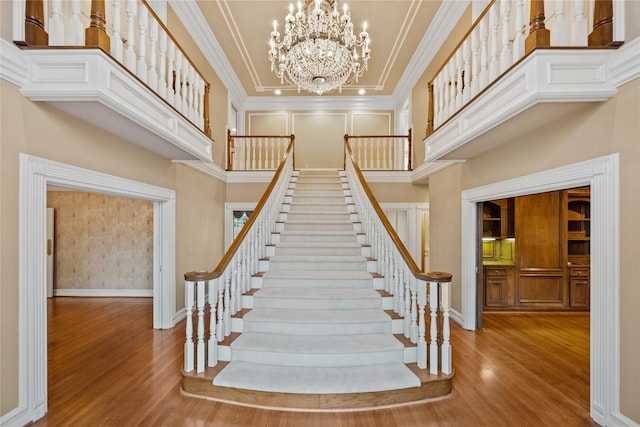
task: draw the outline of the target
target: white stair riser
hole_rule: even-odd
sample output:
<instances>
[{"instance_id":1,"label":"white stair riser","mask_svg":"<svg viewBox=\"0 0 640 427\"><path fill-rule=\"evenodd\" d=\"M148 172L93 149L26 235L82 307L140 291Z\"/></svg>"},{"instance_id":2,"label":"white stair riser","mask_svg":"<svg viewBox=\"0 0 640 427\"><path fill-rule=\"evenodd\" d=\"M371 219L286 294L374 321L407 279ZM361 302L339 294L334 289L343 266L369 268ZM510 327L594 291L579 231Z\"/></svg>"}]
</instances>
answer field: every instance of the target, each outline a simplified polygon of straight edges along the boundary
<instances>
[{"instance_id":1,"label":"white stair riser","mask_svg":"<svg viewBox=\"0 0 640 427\"><path fill-rule=\"evenodd\" d=\"M403 349L396 349L386 350L382 349L378 351L350 353L340 353L318 354L274 352L238 349L231 345L231 361L241 361L259 364L269 365L292 366L319 367L362 366L367 366L397 362L403 359Z\"/></svg>"},{"instance_id":2,"label":"white stair riser","mask_svg":"<svg viewBox=\"0 0 640 427\"><path fill-rule=\"evenodd\" d=\"M351 221L339 222L303 221L298 222L286 221L282 229L276 226L276 231L354 231L358 232L357 227Z\"/></svg>"},{"instance_id":3,"label":"white stair riser","mask_svg":"<svg viewBox=\"0 0 640 427\"><path fill-rule=\"evenodd\" d=\"M286 205L288 207L287 211L291 213L314 212L325 212L348 213L347 205L343 202L335 203L300 203L297 202Z\"/></svg>"},{"instance_id":4,"label":"white stair riser","mask_svg":"<svg viewBox=\"0 0 640 427\"><path fill-rule=\"evenodd\" d=\"M325 299L319 298L266 298L256 294L253 298L253 308L298 309L302 307L313 310L322 309L378 309L382 308L382 302L381 298L329 298Z\"/></svg>"},{"instance_id":5,"label":"white stair riser","mask_svg":"<svg viewBox=\"0 0 640 427\"><path fill-rule=\"evenodd\" d=\"M283 221L291 220L294 221L340 221L351 221L351 214L345 211L341 212L290 212L285 215Z\"/></svg>"},{"instance_id":6,"label":"white stair riser","mask_svg":"<svg viewBox=\"0 0 640 427\"><path fill-rule=\"evenodd\" d=\"M318 322L312 323L281 322L277 321L268 322L260 321L255 321L244 319L242 328L239 332L248 332L269 333L299 335L320 335L318 336L335 335L368 334L389 333L393 333L393 322L387 321L372 321L364 323L322 323ZM402 323L400 329L402 332Z\"/></svg>"},{"instance_id":7,"label":"white stair riser","mask_svg":"<svg viewBox=\"0 0 640 427\"><path fill-rule=\"evenodd\" d=\"M362 247L321 247L317 246L313 247L279 247L273 247L273 253L269 256L278 255L286 256L293 255L299 255L336 256L340 255L345 256L364 256Z\"/></svg>"},{"instance_id":8,"label":"white stair riser","mask_svg":"<svg viewBox=\"0 0 640 427\"><path fill-rule=\"evenodd\" d=\"M319 258L318 260L300 261L296 262L272 260L268 261L268 267L260 271L305 271L309 270L314 271L324 270L339 271L345 271L362 270L367 268L367 261L363 259L362 261L326 261ZM263 263L261 260L260 264L262 268Z\"/></svg>"},{"instance_id":9,"label":"white stair riser","mask_svg":"<svg viewBox=\"0 0 640 427\"><path fill-rule=\"evenodd\" d=\"M278 239L273 243L286 242L338 242L342 243L349 242L353 242L355 237L358 243L364 243L364 235L358 236L354 231L350 230L349 231L345 231L305 233L301 232L291 233L286 232L278 233L278 236L272 236L272 241Z\"/></svg>"},{"instance_id":10,"label":"white stair riser","mask_svg":"<svg viewBox=\"0 0 640 427\"><path fill-rule=\"evenodd\" d=\"M306 203L304 202L323 203L333 203L331 204L340 203L345 203L345 197L343 196L328 197L306 196L295 196L295 202Z\"/></svg>"},{"instance_id":11,"label":"white stair riser","mask_svg":"<svg viewBox=\"0 0 640 427\"><path fill-rule=\"evenodd\" d=\"M272 287L310 288L331 289L338 289L342 288L353 289L372 289L372 279L331 280L323 279L299 279L294 277L289 279L270 279L267 277L262 278L255 278L260 280L253 288ZM383 285L379 288L382 289Z\"/></svg>"}]
</instances>

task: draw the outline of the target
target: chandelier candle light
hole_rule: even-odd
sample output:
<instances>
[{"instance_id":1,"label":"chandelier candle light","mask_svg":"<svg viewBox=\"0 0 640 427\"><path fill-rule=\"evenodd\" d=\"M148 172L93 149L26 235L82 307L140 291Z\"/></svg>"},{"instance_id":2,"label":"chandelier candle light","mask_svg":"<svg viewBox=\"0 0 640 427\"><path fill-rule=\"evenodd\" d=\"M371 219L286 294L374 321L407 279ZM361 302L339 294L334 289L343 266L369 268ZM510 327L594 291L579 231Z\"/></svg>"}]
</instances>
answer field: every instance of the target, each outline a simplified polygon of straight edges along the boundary
<instances>
[{"instance_id":1,"label":"chandelier candle light","mask_svg":"<svg viewBox=\"0 0 640 427\"><path fill-rule=\"evenodd\" d=\"M304 3L299 0L295 16L293 3L289 7L289 12L285 18L284 37L280 38L277 21L274 21L271 35L269 55L272 70L281 81L298 87L298 92L302 89L319 94L332 91L357 82L366 70L370 54L366 21L361 32L357 38L353 33L353 26L347 5L343 5L342 16L338 11L337 0L305 0Z\"/></svg>"}]
</instances>

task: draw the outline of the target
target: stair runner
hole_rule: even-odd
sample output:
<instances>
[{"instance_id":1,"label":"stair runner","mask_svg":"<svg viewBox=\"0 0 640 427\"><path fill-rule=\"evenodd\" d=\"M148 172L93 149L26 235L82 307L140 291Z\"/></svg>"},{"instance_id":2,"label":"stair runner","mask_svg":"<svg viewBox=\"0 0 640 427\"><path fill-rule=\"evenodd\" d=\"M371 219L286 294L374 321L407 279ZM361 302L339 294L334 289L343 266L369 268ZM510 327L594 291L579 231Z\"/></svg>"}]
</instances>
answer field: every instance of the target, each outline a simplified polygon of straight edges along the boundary
<instances>
[{"instance_id":1,"label":"stair runner","mask_svg":"<svg viewBox=\"0 0 640 427\"><path fill-rule=\"evenodd\" d=\"M384 310L388 304L375 287L372 271L374 263L367 258L367 248L362 246L356 215L349 212L340 176L337 171L300 171L284 223L268 261L268 267L256 286L261 287L250 297L243 297L251 310L242 317L240 336L230 344L230 362L213 380L213 385L268 392L330 394L382 391L420 386L420 379L403 363L411 361L403 344L392 334L397 332L392 319Z\"/></svg>"}]
</instances>

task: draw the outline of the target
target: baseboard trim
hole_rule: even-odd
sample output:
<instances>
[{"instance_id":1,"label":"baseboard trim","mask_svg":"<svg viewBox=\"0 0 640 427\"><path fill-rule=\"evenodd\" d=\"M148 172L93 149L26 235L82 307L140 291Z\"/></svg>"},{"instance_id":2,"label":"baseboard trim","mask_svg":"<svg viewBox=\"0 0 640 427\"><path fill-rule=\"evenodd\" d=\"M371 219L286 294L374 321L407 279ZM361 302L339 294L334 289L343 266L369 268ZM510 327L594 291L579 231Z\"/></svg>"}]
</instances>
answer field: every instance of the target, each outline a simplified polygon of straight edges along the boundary
<instances>
[{"instance_id":1,"label":"baseboard trim","mask_svg":"<svg viewBox=\"0 0 640 427\"><path fill-rule=\"evenodd\" d=\"M153 297L153 289L54 289L54 296L67 297L149 297Z\"/></svg>"},{"instance_id":2,"label":"baseboard trim","mask_svg":"<svg viewBox=\"0 0 640 427\"><path fill-rule=\"evenodd\" d=\"M0 417L0 425L8 427L21 427L36 419L31 419L29 412L26 407L20 406L12 410L6 414Z\"/></svg>"}]
</instances>

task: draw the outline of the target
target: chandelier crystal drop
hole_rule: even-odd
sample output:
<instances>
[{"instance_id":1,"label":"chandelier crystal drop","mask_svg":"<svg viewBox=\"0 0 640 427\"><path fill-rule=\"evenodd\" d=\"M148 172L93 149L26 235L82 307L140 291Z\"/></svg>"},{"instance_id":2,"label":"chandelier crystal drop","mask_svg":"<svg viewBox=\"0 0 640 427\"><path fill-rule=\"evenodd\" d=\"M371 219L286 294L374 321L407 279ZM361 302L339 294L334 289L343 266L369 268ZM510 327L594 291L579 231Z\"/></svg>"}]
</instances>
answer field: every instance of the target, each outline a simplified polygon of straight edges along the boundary
<instances>
[{"instance_id":1,"label":"chandelier crystal drop","mask_svg":"<svg viewBox=\"0 0 640 427\"><path fill-rule=\"evenodd\" d=\"M271 34L269 56L272 70L281 82L297 86L299 91L303 89L320 95L351 84L359 79L367 69L370 52L369 45L370 41L365 22L361 33L356 37L353 32L353 26L347 5L344 3L342 15L338 10L337 0L305 0L298 2L295 14L293 3L289 7L289 12L285 18L284 34L282 38L277 29L278 25L275 20Z\"/></svg>"}]
</instances>

